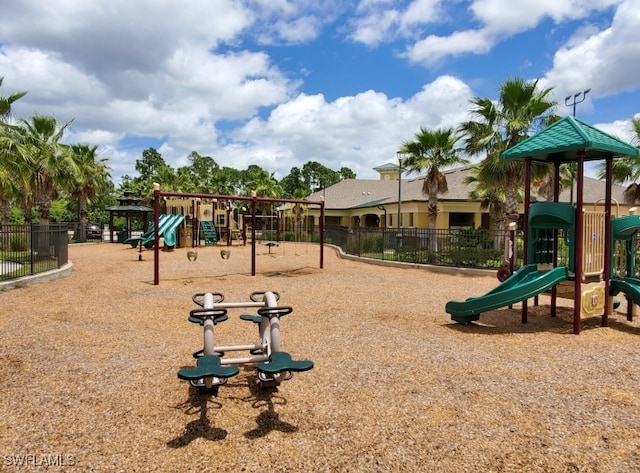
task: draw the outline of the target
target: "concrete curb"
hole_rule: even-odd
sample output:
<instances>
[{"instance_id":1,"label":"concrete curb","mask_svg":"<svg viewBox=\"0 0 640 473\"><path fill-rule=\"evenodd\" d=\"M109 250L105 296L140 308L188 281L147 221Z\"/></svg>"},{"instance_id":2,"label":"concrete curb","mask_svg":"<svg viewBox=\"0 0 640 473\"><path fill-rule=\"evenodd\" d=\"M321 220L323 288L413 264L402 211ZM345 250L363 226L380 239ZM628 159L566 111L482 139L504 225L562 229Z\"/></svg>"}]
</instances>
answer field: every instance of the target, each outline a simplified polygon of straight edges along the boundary
<instances>
[{"instance_id":1,"label":"concrete curb","mask_svg":"<svg viewBox=\"0 0 640 473\"><path fill-rule=\"evenodd\" d=\"M70 260L60 268L41 273L22 277L2 282L0 282L0 292L10 290L17 288L27 287L36 284L52 281L69 275L72 272L73 264Z\"/></svg>"},{"instance_id":2,"label":"concrete curb","mask_svg":"<svg viewBox=\"0 0 640 473\"><path fill-rule=\"evenodd\" d=\"M391 267L397 267L405 269L411 269L426 270L434 273L458 275L476 277L496 277L496 270L487 270L471 268L464 268L411 263L381 260L371 258L361 257L344 253L340 247L325 243L325 247L333 248L341 259L345 259L375 265Z\"/></svg>"}]
</instances>

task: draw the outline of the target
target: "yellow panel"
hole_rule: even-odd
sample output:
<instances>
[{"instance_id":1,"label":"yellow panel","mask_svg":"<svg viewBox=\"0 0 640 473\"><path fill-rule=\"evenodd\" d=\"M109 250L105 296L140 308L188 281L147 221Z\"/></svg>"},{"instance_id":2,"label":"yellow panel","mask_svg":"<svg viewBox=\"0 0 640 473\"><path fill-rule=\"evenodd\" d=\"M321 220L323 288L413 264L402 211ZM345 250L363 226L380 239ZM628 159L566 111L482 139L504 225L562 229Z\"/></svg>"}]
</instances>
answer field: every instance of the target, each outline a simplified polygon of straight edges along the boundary
<instances>
[{"instance_id":1,"label":"yellow panel","mask_svg":"<svg viewBox=\"0 0 640 473\"><path fill-rule=\"evenodd\" d=\"M597 283L581 284L581 316L592 316L598 313L602 313L604 309L605 292L604 294L605 282L595 282Z\"/></svg>"},{"instance_id":2,"label":"yellow panel","mask_svg":"<svg viewBox=\"0 0 640 473\"><path fill-rule=\"evenodd\" d=\"M604 267L604 229L605 215L603 212L591 211L583 211L583 220L584 224L583 239L583 272L585 275L602 274Z\"/></svg>"}]
</instances>

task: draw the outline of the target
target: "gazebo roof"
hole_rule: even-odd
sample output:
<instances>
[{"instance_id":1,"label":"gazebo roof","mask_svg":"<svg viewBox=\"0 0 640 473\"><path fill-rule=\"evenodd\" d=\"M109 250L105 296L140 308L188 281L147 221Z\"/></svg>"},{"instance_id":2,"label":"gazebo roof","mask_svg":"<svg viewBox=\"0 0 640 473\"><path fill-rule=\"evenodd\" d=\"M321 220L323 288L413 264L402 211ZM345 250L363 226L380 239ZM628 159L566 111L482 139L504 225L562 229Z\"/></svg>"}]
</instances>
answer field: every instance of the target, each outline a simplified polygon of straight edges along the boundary
<instances>
[{"instance_id":1,"label":"gazebo roof","mask_svg":"<svg viewBox=\"0 0 640 473\"><path fill-rule=\"evenodd\" d=\"M110 212L153 212L153 209L145 206L139 205L116 205L107 208L106 210Z\"/></svg>"},{"instance_id":2,"label":"gazebo roof","mask_svg":"<svg viewBox=\"0 0 640 473\"><path fill-rule=\"evenodd\" d=\"M133 191L124 191L123 195L118 198L118 205L112 206L107 208L106 210L112 213L146 213L153 212L153 209L146 206L140 205L141 198L137 197Z\"/></svg>"},{"instance_id":3,"label":"gazebo roof","mask_svg":"<svg viewBox=\"0 0 640 473\"><path fill-rule=\"evenodd\" d=\"M559 162L564 163L577 161L577 150L585 150L585 161L602 160L609 156L617 158L628 156L639 156L640 152L637 148L613 136L606 133L571 116L567 116L556 122L547 128L510 148L502 154L502 159L516 159L529 157L538 162Z\"/></svg>"}]
</instances>

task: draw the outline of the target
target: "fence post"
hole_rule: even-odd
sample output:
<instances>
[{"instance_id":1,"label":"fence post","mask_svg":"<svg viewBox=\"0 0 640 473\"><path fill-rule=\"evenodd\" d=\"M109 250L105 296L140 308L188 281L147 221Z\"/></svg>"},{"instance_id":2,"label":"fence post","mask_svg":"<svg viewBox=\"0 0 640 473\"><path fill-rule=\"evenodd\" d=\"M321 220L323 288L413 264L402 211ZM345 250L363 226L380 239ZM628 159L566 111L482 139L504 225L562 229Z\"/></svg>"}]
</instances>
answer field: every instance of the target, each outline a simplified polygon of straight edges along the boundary
<instances>
[{"instance_id":1,"label":"fence post","mask_svg":"<svg viewBox=\"0 0 640 473\"><path fill-rule=\"evenodd\" d=\"M34 261L35 250L34 243L36 239L35 236L35 227L34 229L35 224L31 221L30 228L30 260L29 258L30 264L30 270L29 274L32 275L34 274L35 260Z\"/></svg>"}]
</instances>

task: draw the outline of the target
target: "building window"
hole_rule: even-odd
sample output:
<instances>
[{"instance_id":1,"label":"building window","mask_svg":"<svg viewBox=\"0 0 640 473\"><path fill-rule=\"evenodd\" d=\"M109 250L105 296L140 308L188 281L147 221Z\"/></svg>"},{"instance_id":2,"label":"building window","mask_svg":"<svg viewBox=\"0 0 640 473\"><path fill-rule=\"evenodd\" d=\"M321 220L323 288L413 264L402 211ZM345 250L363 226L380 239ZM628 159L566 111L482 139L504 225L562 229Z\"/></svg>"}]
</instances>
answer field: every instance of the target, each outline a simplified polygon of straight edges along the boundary
<instances>
[{"instance_id":1,"label":"building window","mask_svg":"<svg viewBox=\"0 0 640 473\"><path fill-rule=\"evenodd\" d=\"M449 229L468 228L474 228L474 213L451 213L449 217Z\"/></svg>"},{"instance_id":2,"label":"building window","mask_svg":"<svg viewBox=\"0 0 640 473\"><path fill-rule=\"evenodd\" d=\"M413 227L414 225L414 213L412 212L410 213L409 214L409 227Z\"/></svg>"},{"instance_id":3,"label":"building window","mask_svg":"<svg viewBox=\"0 0 640 473\"><path fill-rule=\"evenodd\" d=\"M393 225L393 216L391 215L389 215L389 222L388 226L392 227Z\"/></svg>"}]
</instances>

